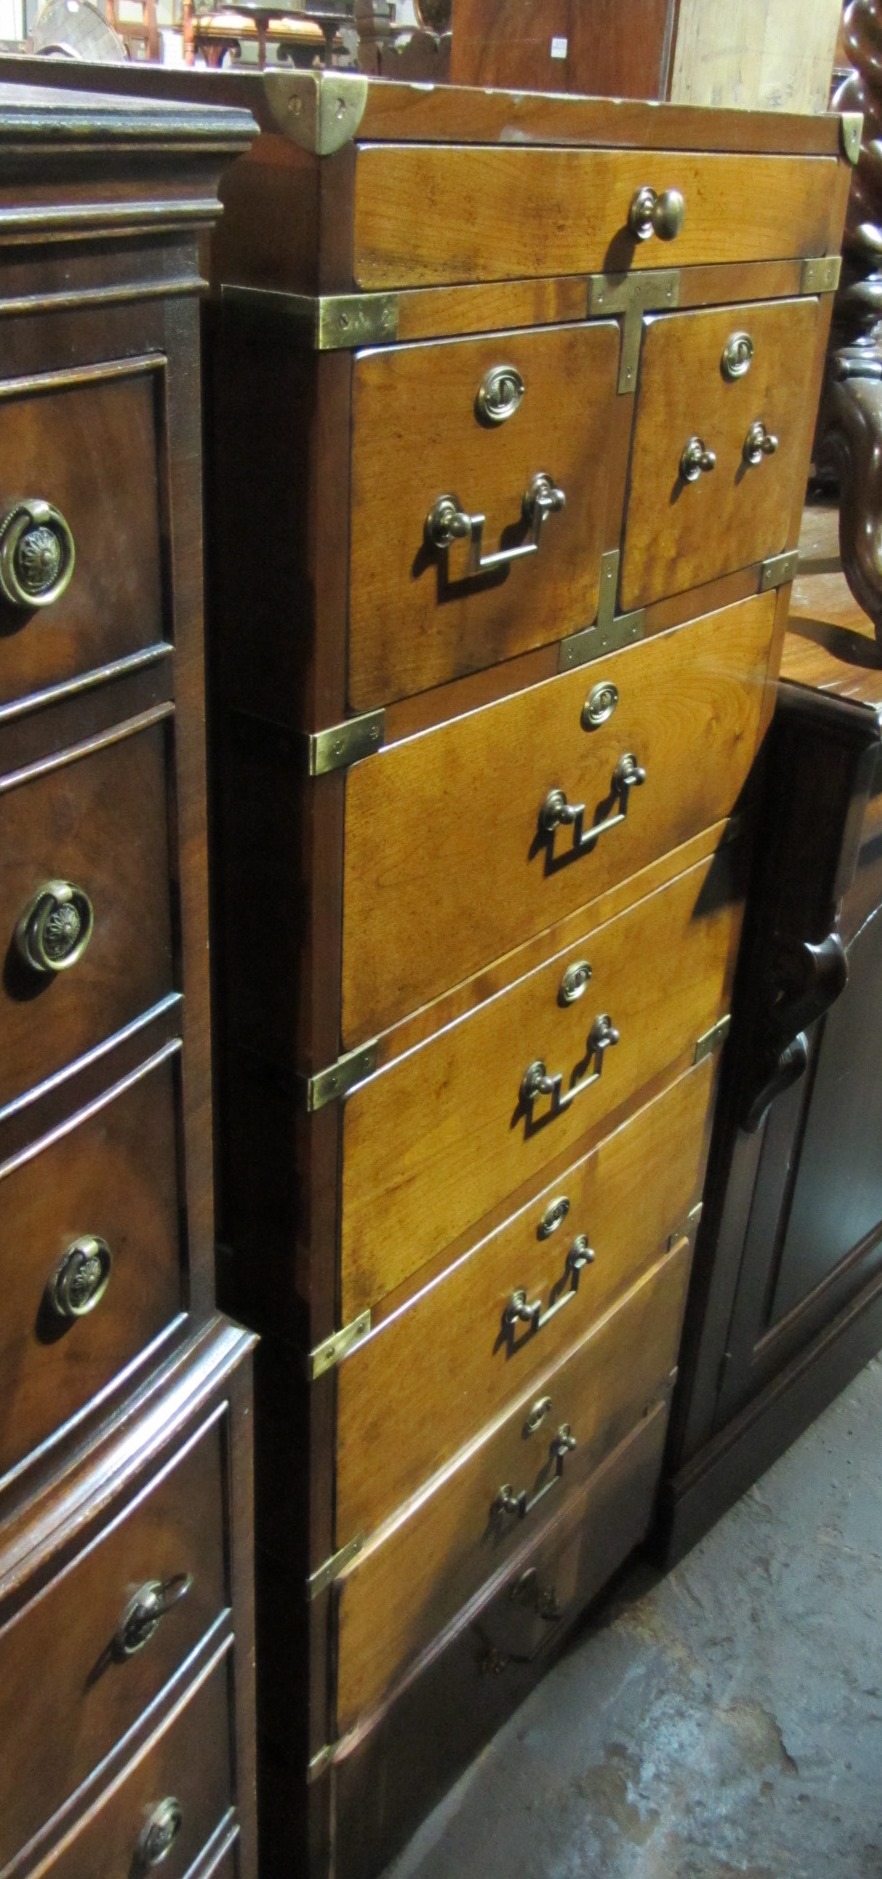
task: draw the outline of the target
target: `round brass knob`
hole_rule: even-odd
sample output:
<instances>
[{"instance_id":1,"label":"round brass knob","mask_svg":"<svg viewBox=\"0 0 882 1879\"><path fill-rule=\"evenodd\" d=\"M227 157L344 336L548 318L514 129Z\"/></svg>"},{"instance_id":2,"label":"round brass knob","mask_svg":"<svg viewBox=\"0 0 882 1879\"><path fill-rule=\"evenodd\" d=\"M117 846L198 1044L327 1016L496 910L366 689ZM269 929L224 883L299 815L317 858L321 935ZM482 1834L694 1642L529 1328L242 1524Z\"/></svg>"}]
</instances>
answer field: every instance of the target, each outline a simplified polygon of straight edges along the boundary
<instances>
[{"instance_id":1,"label":"round brass knob","mask_svg":"<svg viewBox=\"0 0 882 1879\"><path fill-rule=\"evenodd\" d=\"M750 428L745 439L742 452L745 462L749 465L758 465L764 457L774 454L778 448L778 437L769 433L761 420L757 420Z\"/></svg>"},{"instance_id":2,"label":"round brass knob","mask_svg":"<svg viewBox=\"0 0 882 1879\"><path fill-rule=\"evenodd\" d=\"M681 192L675 189L667 189L659 193L646 184L635 193L629 209L628 226L633 236L640 241L646 240L655 235L662 241L672 241L681 232L685 217L685 201Z\"/></svg>"},{"instance_id":3,"label":"round brass knob","mask_svg":"<svg viewBox=\"0 0 882 1879\"><path fill-rule=\"evenodd\" d=\"M43 974L57 974L72 967L84 952L92 936L94 917L91 901L84 890L69 882L51 881L42 885L19 919L15 933L15 943L21 957L33 971Z\"/></svg>"},{"instance_id":4,"label":"round brass knob","mask_svg":"<svg viewBox=\"0 0 882 1879\"><path fill-rule=\"evenodd\" d=\"M149 1817L139 1837L136 1852L137 1859L144 1868L149 1869L158 1866L170 1852L183 1826L183 1814L180 1804L175 1797L169 1796L159 1803Z\"/></svg>"},{"instance_id":5,"label":"round brass knob","mask_svg":"<svg viewBox=\"0 0 882 1879\"><path fill-rule=\"evenodd\" d=\"M471 518L461 507L455 496L445 495L438 498L427 516L425 526L425 537L427 545L432 548L443 549L450 547L454 540L467 538L472 532Z\"/></svg>"},{"instance_id":6,"label":"round brass knob","mask_svg":"<svg viewBox=\"0 0 882 1879\"><path fill-rule=\"evenodd\" d=\"M179 1574L163 1583L158 1581L148 1582L141 1587L127 1606L113 1642L113 1654L120 1660L134 1655L142 1649L158 1629L162 1619L191 1589L193 1581L190 1574Z\"/></svg>"},{"instance_id":7,"label":"round brass knob","mask_svg":"<svg viewBox=\"0 0 882 1879\"><path fill-rule=\"evenodd\" d=\"M12 504L0 518L0 591L7 602L20 611L50 606L64 594L73 573L76 556L74 538L67 522L59 510L42 499L25 499Z\"/></svg>"},{"instance_id":8,"label":"round brass knob","mask_svg":"<svg viewBox=\"0 0 882 1879\"><path fill-rule=\"evenodd\" d=\"M585 1266L594 1262L596 1256L586 1234L580 1234L575 1239L572 1246L568 1251L566 1263L569 1270L575 1272L581 1271Z\"/></svg>"},{"instance_id":9,"label":"round brass knob","mask_svg":"<svg viewBox=\"0 0 882 1879\"><path fill-rule=\"evenodd\" d=\"M706 447L701 437L693 436L688 441L682 453L680 461L680 475L686 483L695 483L702 474L712 471L716 464L715 452Z\"/></svg>"},{"instance_id":10,"label":"round brass knob","mask_svg":"<svg viewBox=\"0 0 882 1879\"><path fill-rule=\"evenodd\" d=\"M106 1242L97 1236L87 1234L81 1236L68 1247L58 1262L48 1283L46 1296L51 1310L60 1320L71 1321L86 1316L97 1306L106 1291L111 1274L112 1254Z\"/></svg>"}]
</instances>

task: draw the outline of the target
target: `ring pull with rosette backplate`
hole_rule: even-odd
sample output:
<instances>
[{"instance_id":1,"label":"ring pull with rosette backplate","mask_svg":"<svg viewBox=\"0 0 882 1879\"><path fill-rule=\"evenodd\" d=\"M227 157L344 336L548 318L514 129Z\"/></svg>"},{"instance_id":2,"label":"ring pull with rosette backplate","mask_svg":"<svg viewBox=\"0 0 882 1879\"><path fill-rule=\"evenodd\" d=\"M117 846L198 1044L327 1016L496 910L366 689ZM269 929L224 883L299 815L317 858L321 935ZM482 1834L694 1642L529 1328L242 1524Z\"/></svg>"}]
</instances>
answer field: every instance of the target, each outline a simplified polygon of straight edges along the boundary
<instances>
[{"instance_id":1,"label":"ring pull with rosette backplate","mask_svg":"<svg viewBox=\"0 0 882 1879\"><path fill-rule=\"evenodd\" d=\"M7 506L0 517L0 595L16 610L29 612L52 605L64 594L73 574L76 556L74 539L68 523L58 509L41 498L20 500Z\"/></svg>"},{"instance_id":2,"label":"ring pull with rosette backplate","mask_svg":"<svg viewBox=\"0 0 882 1879\"><path fill-rule=\"evenodd\" d=\"M94 915L91 901L85 890L68 881L52 880L42 885L22 913L16 925L14 943L22 961L32 972L42 975L57 975L73 967L85 952L93 933Z\"/></svg>"}]
</instances>

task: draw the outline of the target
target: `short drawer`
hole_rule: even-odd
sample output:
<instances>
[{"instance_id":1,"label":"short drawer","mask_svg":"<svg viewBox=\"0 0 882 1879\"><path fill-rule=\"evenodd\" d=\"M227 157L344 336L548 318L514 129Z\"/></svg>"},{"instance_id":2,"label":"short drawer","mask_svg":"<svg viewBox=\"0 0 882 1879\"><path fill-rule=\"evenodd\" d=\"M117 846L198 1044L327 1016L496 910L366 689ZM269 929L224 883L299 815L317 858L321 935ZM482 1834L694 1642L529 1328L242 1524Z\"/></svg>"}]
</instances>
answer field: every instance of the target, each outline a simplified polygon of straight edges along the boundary
<instances>
[{"instance_id":1,"label":"short drawer","mask_svg":"<svg viewBox=\"0 0 882 1879\"><path fill-rule=\"evenodd\" d=\"M584 1338L587 1332L647 1270L682 1226L701 1189L714 1073L713 1060L705 1059L505 1223L358 1345L340 1367L337 1383L336 1509L339 1532L371 1531L543 1370Z\"/></svg>"},{"instance_id":2,"label":"short drawer","mask_svg":"<svg viewBox=\"0 0 882 1879\"><path fill-rule=\"evenodd\" d=\"M664 594L684 591L732 569L776 555L788 547L802 501L814 412L805 390L812 377L820 320L820 301L810 298L760 305L746 305L646 319L641 355L620 583L620 606L628 611Z\"/></svg>"},{"instance_id":3,"label":"short drawer","mask_svg":"<svg viewBox=\"0 0 882 1879\"><path fill-rule=\"evenodd\" d=\"M666 1391L676 1360L692 1246L681 1239L569 1359L535 1381L532 1393L433 1483L347 1572L336 1590L338 1622L338 1730L343 1731L381 1699L413 1658L440 1632L523 1539L527 1521L539 1525L559 1501L576 1491ZM431 1410L439 1426L444 1422L444 1390Z\"/></svg>"},{"instance_id":4,"label":"short drawer","mask_svg":"<svg viewBox=\"0 0 882 1879\"><path fill-rule=\"evenodd\" d=\"M127 727L109 735L102 747L68 751L29 772L0 780L0 893L6 958L0 1002L0 1105L31 1088L150 1007L173 989L172 924L170 901L168 725L159 721L127 734Z\"/></svg>"},{"instance_id":5,"label":"short drawer","mask_svg":"<svg viewBox=\"0 0 882 1879\"><path fill-rule=\"evenodd\" d=\"M179 1202L181 1183L177 1136L179 1097L178 1041L173 1042L83 1110L0 1168L0 1242L3 1246L3 1314L0 1323L0 1398L5 1406L0 1428L0 1475L4 1474L88 1403L185 1309L185 1249L181 1244Z\"/></svg>"},{"instance_id":6,"label":"short drawer","mask_svg":"<svg viewBox=\"0 0 882 1879\"><path fill-rule=\"evenodd\" d=\"M344 850L343 1033L346 1048L361 1043L532 935L541 932L734 810L755 755L776 599L768 593L710 615L401 742L355 766L347 778Z\"/></svg>"},{"instance_id":7,"label":"short drawer","mask_svg":"<svg viewBox=\"0 0 882 1879\"><path fill-rule=\"evenodd\" d=\"M742 911L734 883L731 851L724 848L599 928L586 927L585 936L351 1091L343 1110L341 1262L342 1323L378 1302L554 1160L597 1138L604 1120L696 1048L727 1010ZM543 1094L536 1064L551 1087Z\"/></svg>"},{"instance_id":8,"label":"short drawer","mask_svg":"<svg viewBox=\"0 0 882 1879\"><path fill-rule=\"evenodd\" d=\"M603 322L391 348L357 355L354 366L348 699L359 710L421 690L573 632L596 618L602 553L617 542L625 454L612 446L630 414L616 395L620 336L615 323Z\"/></svg>"},{"instance_id":9,"label":"short drawer","mask_svg":"<svg viewBox=\"0 0 882 1879\"><path fill-rule=\"evenodd\" d=\"M223 1426L215 1417L125 1510L114 1510L100 1536L0 1630L0 1721L4 1746L0 1777L0 1865L4 1865L63 1803L136 1722L228 1606L223 1537L225 1464ZM198 1777L203 1740L195 1728L182 1761ZM130 1869L99 1864L71 1865L78 1878ZM158 1608L168 1607L151 1630Z\"/></svg>"},{"instance_id":10,"label":"short drawer","mask_svg":"<svg viewBox=\"0 0 882 1879\"><path fill-rule=\"evenodd\" d=\"M202 1678L91 1811L80 1828L73 1831L38 1870L55 1879L135 1879L161 1865L163 1879L180 1879L191 1872L223 1874L234 1867L195 1864L233 1804L229 1663L224 1657Z\"/></svg>"},{"instance_id":11,"label":"short drawer","mask_svg":"<svg viewBox=\"0 0 882 1879\"><path fill-rule=\"evenodd\" d=\"M155 360L114 364L20 381L0 381L0 423L4 440L0 476L0 704L66 682L89 671L138 653L168 637L162 588L161 439L162 375Z\"/></svg>"},{"instance_id":12,"label":"short drawer","mask_svg":"<svg viewBox=\"0 0 882 1879\"><path fill-rule=\"evenodd\" d=\"M835 158L566 148L365 144L356 151L352 274L358 287L375 289L589 272L621 273L631 268L682 267L701 262L736 262L839 252L839 224L835 222L838 167ZM671 239L639 239L630 222L640 216L639 196L649 188L657 199L674 190L683 197L683 224Z\"/></svg>"}]
</instances>

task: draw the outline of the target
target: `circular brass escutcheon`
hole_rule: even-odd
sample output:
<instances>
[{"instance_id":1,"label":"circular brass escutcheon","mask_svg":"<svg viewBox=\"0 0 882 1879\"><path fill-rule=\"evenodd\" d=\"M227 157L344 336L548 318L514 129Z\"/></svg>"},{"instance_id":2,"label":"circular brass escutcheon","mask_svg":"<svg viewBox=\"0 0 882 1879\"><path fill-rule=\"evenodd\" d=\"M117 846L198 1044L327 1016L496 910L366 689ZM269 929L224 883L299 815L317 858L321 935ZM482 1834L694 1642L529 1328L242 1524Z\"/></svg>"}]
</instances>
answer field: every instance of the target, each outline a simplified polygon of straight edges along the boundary
<instances>
[{"instance_id":1,"label":"circular brass escutcheon","mask_svg":"<svg viewBox=\"0 0 882 1879\"><path fill-rule=\"evenodd\" d=\"M141 1586L126 1608L114 1640L114 1654L121 1660L138 1653L154 1635L164 1617L191 1589L193 1582L191 1574L179 1574L164 1582L150 1581Z\"/></svg>"},{"instance_id":2,"label":"circular brass escutcheon","mask_svg":"<svg viewBox=\"0 0 882 1879\"><path fill-rule=\"evenodd\" d=\"M98 1236L87 1234L81 1236L68 1247L57 1264L47 1286L47 1296L50 1307L56 1316L65 1321L71 1321L88 1315L98 1305L106 1290L111 1276L112 1254L106 1242Z\"/></svg>"},{"instance_id":3,"label":"circular brass escutcheon","mask_svg":"<svg viewBox=\"0 0 882 1879\"><path fill-rule=\"evenodd\" d=\"M549 1203L540 1219L537 1231L537 1238L544 1239L550 1237L560 1226L569 1214L571 1204L568 1196L559 1196Z\"/></svg>"},{"instance_id":4,"label":"circular brass escutcheon","mask_svg":"<svg viewBox=\"0 0 882 1879\"><path fill-rule=\"evenodd\" d=\"M480 384L475 401L476 414L480 420L493 425L502 424L515 414L525 393L525 382L516 368L508 364L501 364L488 369Z\"/></svg>"},{"instance_id":5,"label":"circular brass escutcheon","mask_svg":"<svg viewBox=\"0 0 882 1879\"><path fill-rule=\"evenodd\" d=\"M734 381L746 375L750 368L754 357L754 343L750 334L743 331L733 333L727 340L721 358L721 369L723 377L729 381Z\"/></svg>"},{"instance_id":6,"label":"circular brass escutcheon","mask_svg":"<svg viewBox=\"0 0 882 1879\"><path fill-rule=\"evenodd\" d=\"M18 501L7 509L0 520L0 593L15 609L29 611L51 605L63 595L72 577L76 558L74 538L67 522L59 510L41 498Z\"/></svg>"},{"instance_id":7,"label":"circular brass escutcheon","mask_svg":"<svg viewBox=\"0 0 882 1879\"><path fill-rule=\"evenodd\" d=\"M552 1408L552 1400L549 1395L537 1400L529 1411L524 1424L524 1436L530 1436L535 1433L550 1413Z\"/></svg>"},{"instance_id":8,"label":"circular brass escutcheon","mask_svg":"<svg viewBox=\"0 0 882 1879\"><path fill-rule=\"evenodd\" d=\"M20 955L31 969L42 974L57 974L72 967L83 954L92 936L94 917L91 901L84 890L69 882L51 881L42 885L20 917L15 932L15 943Z\"/></svg>"},{"instance_id":9,"label":"circular brass escutcheon","mask_svg":"<svg viewBox=\"0 0 882 1879\"><path fill-rule=\"evenodd\" d=\"M559 1000L561 1004L567 1006L574 1003L583 996L592 976L592 969L589 961L578 961L569 966L564 973L559 990Z\"/></svg>"},{"instance_id":10,"label":"circular brass escutcheon","mask_svg":"<svg viewBox=\"0 0 882 1879\"><path fill-rule=\"evenodd\" d=\"M612 682L603 681L594 685L590 691L583 707L581 720L583 728L590 729L597 728L609 719L616 710L619 700L618 688Z\"/></svg>"},{"instance_id":11,"label":"circular brass escutcheon","mask_svg":"<svg viewBox=\"0 0 882 1879\"><path fill-rule=\"evenodd\" d=\"M137 1844L137 1858L146 1869L157 1867L171 1851L183 1824L183 1815L181 1805L175 1797L169 1796L159 1803L146 1822Z\"/></svg>"}]
</instances>

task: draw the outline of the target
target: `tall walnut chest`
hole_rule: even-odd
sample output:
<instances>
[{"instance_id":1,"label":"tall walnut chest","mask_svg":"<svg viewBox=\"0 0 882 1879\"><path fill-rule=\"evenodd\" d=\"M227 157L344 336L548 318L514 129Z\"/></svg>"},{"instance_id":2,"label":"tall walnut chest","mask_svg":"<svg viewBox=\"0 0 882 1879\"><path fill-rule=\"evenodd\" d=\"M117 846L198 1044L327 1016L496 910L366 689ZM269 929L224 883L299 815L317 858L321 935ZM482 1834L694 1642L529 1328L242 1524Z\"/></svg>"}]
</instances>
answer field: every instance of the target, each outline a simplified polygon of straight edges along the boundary
<instances>
[{"instance_id":1,"label":"tall walnut chest","mask_svg":"<svg viewBox=\"0 0 882 1879\"><path fill-rule=\"evenodd\" d=\"M353 75L274 74L108 74L110 84L248 105L262 134L223 179L206 339L213 841L220 1153L218 1198L224 1302L260 1334L256 1402L262 1878L374 1876L436 1794L533 1683L578 1615L652 1523L738 941L756 769L769 722L857 126L853 123L368 82Z\"/></svg>"},{"instance_id":2,"label":"tall walnut chest","mask_svg":"<svg viewBox=\"0 0 882 1879\"><path fill-rule=\"evenodd\" d=\"M162 1866L169 1879L253 1879L256 1871L253 1726L250 1355L254 1339L214 1310L208 1011L198 334L199 244L217 215L217 176L252 134L247 115L44 93L3 83L0 101L0 816L2 831L3 976L0 997L0 1235L4 1296L0 1341L0 1869L7 1878L112 1879Z\"/></svg>"}]
</instances>

